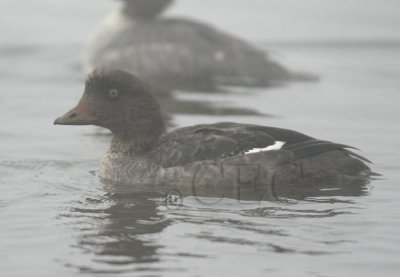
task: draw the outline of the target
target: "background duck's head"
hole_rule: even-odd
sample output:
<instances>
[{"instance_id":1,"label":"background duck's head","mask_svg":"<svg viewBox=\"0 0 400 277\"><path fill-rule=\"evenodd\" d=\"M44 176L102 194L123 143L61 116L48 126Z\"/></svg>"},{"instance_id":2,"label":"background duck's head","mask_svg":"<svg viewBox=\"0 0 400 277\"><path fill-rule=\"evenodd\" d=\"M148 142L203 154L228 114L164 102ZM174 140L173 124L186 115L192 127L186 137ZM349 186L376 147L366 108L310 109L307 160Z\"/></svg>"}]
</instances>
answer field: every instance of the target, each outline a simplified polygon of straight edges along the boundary
<instances>
[{"instance_id":1,"label":"background duck's head","mask_svg":"<svg viewBox=\"0 0 400 277\"><path fill-rule=\"evenodd\" d=\"M135 136L139 134L150 137L153 134L158 135L165 130L159 106L150 93L149 87L142 81L138 78L122 70L108 69L99 69L90 74L86 82L83 95L77 106L62 116L56 119L54 124L63 125L94 125L103 127L112 131L115 135L122 136Z\"/></svg>"},{"instance_id":2,"label":"background duck's head","mask_svg":"<svg viewBox=\"0 0 400 277\"><path fill-rule=\"evenodd\" d=\"M151 19L157 16L163 12L170 4L172 4L173 0L122 0L125 1L123 11L127 14L136 18L145 19Z\"/></svg>"}]
</instances>

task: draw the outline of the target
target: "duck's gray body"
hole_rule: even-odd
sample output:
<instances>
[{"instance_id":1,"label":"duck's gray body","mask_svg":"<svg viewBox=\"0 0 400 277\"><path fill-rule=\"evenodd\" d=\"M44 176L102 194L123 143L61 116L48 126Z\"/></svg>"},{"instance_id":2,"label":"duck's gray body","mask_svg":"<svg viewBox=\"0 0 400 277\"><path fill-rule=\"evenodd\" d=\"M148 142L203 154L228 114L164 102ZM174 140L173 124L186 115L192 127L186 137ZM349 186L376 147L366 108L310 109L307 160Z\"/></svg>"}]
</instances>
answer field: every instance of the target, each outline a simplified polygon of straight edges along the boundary
<instances>
[{"instance_id":1,"label":"duck's gray body","mask_svg":"<svg viewBox=\"0 0 400 277\"><path fill-rule=\"evenodd\" d=\"M106 66L121 69L136 75L158 88L167 89L192 89L213 90L219 85L256 86L268 86L287 80L289 76L288 71L270 59L265 52L261 51L244 41L226 33L217 30L205 24L186 19L157 17L157 15L147 16L140 16L140 7L135 0L125 0L125 6L132 6L131 10L124 9L112 15L92 38L87 48L84 64L87 72L91 72L95 68ZM154 1L154 6L142 8L142 13L146 13L151 8L155 9L163 1L153 0L146 0L150 3Z\"/></svg>"},{"instance_id":2,"label":"duck's gray body","mask_svg":"<svg viewBox=\"0 0 400 277\"><path fill-rule=\"evenodd\" d=\"M166 192L174 188L185 194L203 196L211 196L220 193L227 197L237 197L253 199L258 196L262 197L271 196L271 191L278 191L285 187L285 195L297 192L299 188L304 187L314 188L314 190L350 186L356 182L366 181L371 173L369 167L364 163L368 160L348 150L349 146L318 140L294 131L277 128L254 125L231 123L218 123L210 125L199 125L178 129L162 136L152 150L141 154L128 153L115 139L103 160L100 175L103 180L139 186L148 185L152 190L155 186L158 191ZM286 143L279 149L268 151L267 147L272 145L278 140ZM257 152L249 153L252 149L261 149Z\"/></svg>"}]
</instances>

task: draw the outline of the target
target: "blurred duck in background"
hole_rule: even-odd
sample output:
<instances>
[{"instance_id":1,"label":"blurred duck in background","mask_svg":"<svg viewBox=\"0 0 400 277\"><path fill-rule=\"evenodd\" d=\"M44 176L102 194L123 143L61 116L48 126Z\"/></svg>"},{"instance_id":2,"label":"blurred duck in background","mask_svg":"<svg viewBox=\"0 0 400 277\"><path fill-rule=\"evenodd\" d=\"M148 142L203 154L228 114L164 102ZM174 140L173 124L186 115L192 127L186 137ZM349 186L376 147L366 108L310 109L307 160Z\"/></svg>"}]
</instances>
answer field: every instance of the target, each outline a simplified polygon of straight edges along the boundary
<instances>
[{"instance_id":1,"label":"blurred duck in background","mask_svg":"<svg viewBox=\"0 0 400 277\"><path fill-rule=\"evenodd\" d=\"M162 91L174 89L201 91L215 91L221 86L264 87L276 85L283 83L291 78L292 74L283 67L270 59L266 53L254 47L245 41L218 30L206 24L186 19L160 17L162 13L174 0L123 0L123 7L111 16L106 21L90 40L85 57L84 66L87 73L91 72L94 68L105 66L121 69L137 75Z\"/></svg>"}]
</instances>

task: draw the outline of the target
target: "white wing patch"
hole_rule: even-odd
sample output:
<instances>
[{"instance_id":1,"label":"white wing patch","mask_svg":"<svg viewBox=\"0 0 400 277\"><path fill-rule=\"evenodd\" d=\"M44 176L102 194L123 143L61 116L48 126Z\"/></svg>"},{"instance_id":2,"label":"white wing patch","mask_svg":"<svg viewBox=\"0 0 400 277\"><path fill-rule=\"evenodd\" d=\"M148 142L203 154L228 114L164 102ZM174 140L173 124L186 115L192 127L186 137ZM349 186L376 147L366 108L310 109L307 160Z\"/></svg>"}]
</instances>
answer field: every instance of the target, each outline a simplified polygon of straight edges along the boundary
<instances>
[{"instance_id":1,"label":"white wing patch","mask_svg":"<svg viewBox=\"0 0 400 277\"><path fill-rule=\"evenodd\" d=\"M259 152L275 150L280 150L286 142L282 141L275 141L275 143L274 144L264 148L254 148L244 153L247 154L257 153Z\"/></svg>"}]
</instances>

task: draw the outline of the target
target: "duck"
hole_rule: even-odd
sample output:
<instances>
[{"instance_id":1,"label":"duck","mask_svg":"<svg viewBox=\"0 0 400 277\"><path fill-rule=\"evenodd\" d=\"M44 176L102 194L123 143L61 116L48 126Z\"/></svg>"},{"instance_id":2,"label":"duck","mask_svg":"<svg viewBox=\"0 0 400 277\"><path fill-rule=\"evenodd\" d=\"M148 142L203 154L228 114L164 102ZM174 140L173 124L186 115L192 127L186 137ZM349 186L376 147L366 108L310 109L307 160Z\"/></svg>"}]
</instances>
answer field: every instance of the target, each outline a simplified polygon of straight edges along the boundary
<instances>
[{"instance_id":1,"label":"duck","mask_svg":"<svg viewBox=\"0 0 400 277\"><path fill-rule=\"evenodd\" d=\"M107 66L127 71L154 85L153 91L162 93L166 90L205 91L219 91L221 87L231 86L248 87L264 87L280 85L284 83L294 75L281 65L271 59L268 54L246 41L204 23L184 18L166 17L160 15L172 4L173 0L123 0L123 8L112 14L90 38L85 51L83 62L84 71L87 75L95 68Z\"/></svg>"},{"instance_id":2,"label":"duck","mask_svg":"<svg viewBox=\"0 0 400 277\"><path fill-rule=\"evenodd\" d=\"M99 173L100 179L109 184L124 184L138 189L166 191L176 189L185 195L237 197L253 198L262 195L271 195L271 190L276 191L283 190L290 191L306 186L320 188L322 183L325 190L361 182L365 184L373 173L369 166L369 160L355 152L354 148L343 144L317 139L294 130L250 124L227 122L189 126L166 131L160 107L151 93L151 86L136 76L118 69L103 68L94 70L87 78L83 94L76 107L54 121L55 125L93 125L108 129L112 132L112 139L108 150L102 160Z\"/></svg>"}]
</instances>

